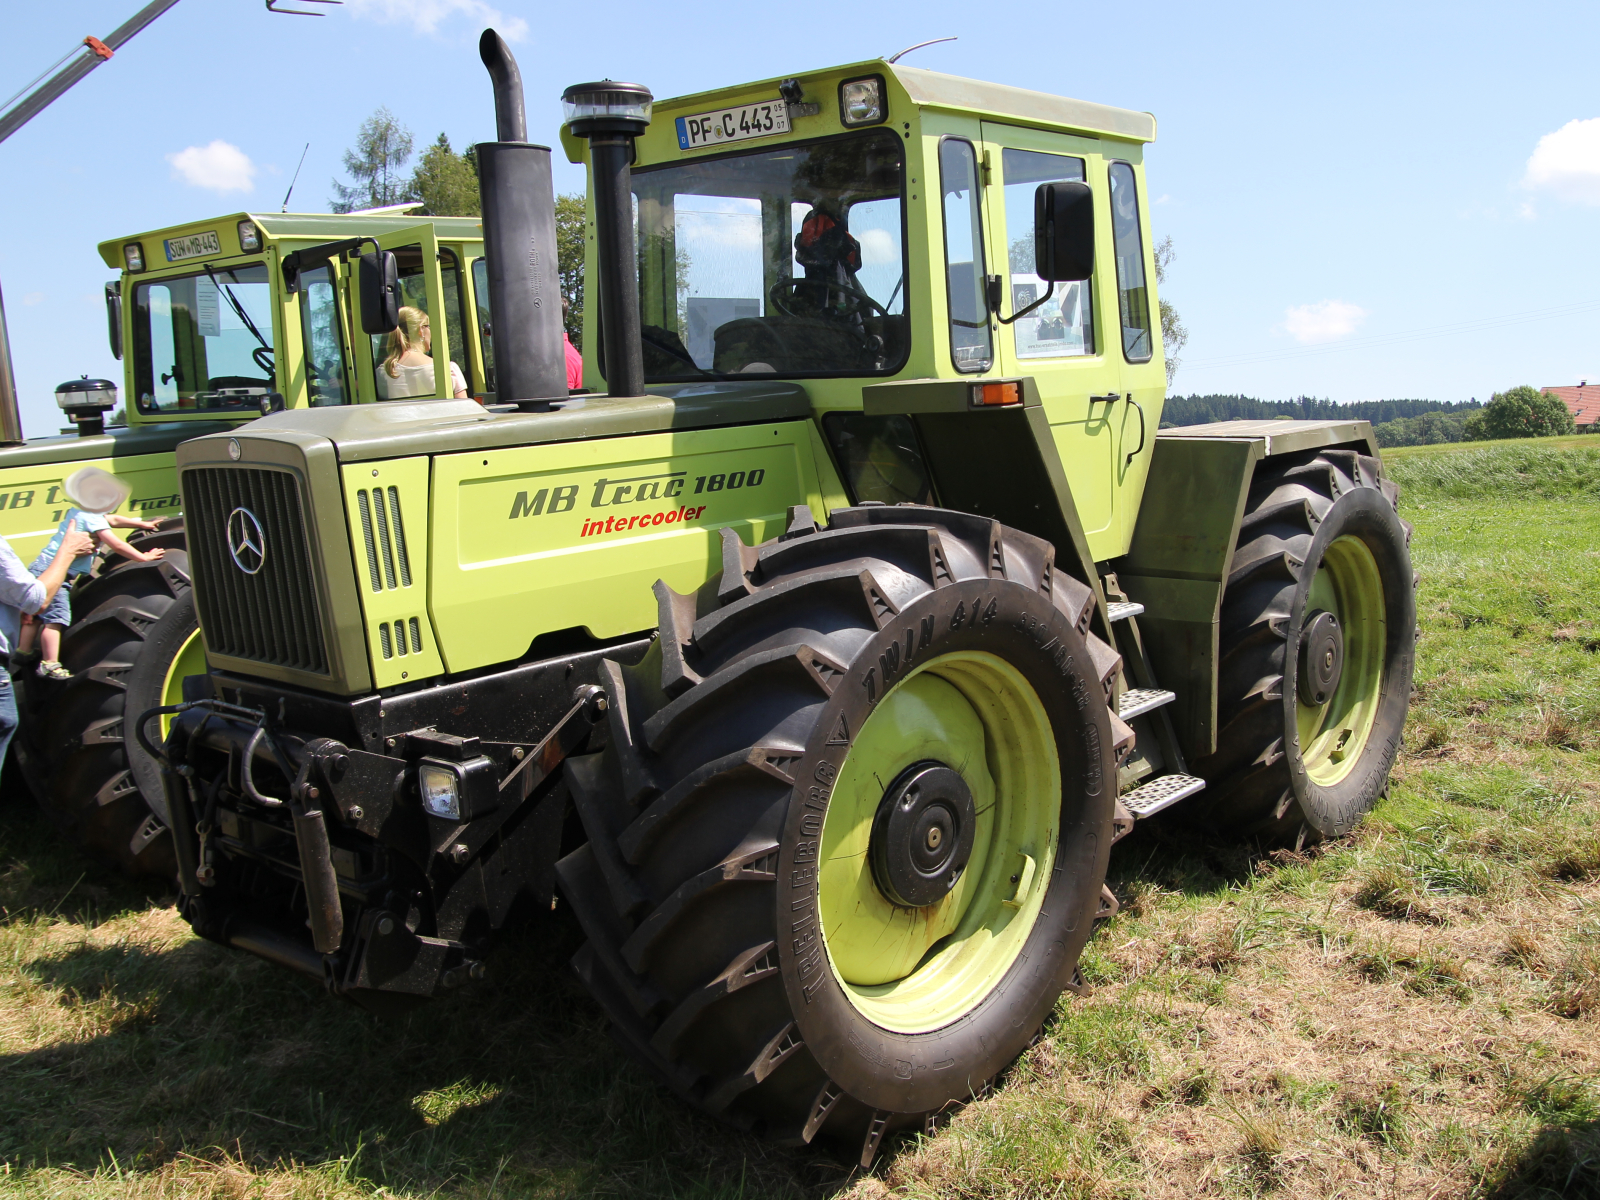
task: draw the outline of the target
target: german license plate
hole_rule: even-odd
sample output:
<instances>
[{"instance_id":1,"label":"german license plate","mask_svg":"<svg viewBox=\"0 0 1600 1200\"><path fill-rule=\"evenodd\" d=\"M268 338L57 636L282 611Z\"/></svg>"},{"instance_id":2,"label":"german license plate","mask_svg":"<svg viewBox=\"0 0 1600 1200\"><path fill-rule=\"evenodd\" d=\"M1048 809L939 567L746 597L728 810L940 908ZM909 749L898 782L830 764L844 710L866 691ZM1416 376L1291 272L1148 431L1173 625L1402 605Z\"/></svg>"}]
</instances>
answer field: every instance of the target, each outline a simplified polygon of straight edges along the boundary
<instances>
[{"instance_id":1,"label":"german license plate","mask_svg":"<svg viewBox=\"0 0 1600 1200\"><path fill-rule=\"evenodd\" d=\"M164 243L167 262L176 262L208 255L220 256L221 250L219 238L216 231L209 231L172 239L166 239Z\"/></svg>"},{"instance_id":2,"label":"german license plate","mask_svg":"<svg viewBox=\"0 0 1600 1200\"><path fill-rule=\"evenodd\" d=\"M676 128L681 151L697 150L712 146L783 134L791 131L787 103L780 98L747 105L676 119Z\"/></svg>"}]
</instances>

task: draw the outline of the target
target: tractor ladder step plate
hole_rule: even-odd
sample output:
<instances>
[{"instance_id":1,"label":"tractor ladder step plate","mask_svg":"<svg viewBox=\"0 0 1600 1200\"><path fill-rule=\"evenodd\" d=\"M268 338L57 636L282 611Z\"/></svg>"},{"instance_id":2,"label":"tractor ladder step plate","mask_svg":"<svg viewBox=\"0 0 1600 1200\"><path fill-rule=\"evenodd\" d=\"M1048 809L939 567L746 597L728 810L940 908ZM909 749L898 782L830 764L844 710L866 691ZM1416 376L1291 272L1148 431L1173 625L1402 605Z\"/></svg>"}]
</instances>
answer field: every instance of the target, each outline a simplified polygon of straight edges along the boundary
<instances>
[{"instance_id":1,"label":"tractor ladder step plate","mask_svg":"<svg viewBox=\"0 0 1600 1200\"><path fill-rule=\"evenodd\" d=\"M1199 778L1177 773L1157 777L1120 797L1120 802L1136 818L1145 818L1203 790L1206 786L1205 781Z\"/></svg>"},{"instance_id":2,"label":"tractor ladder step plate","mask_svg":"<svg viewBox=\"0 0 1600 1200\"><path fill-rule=\"evenodd\" d=\"M1144 605L1129 601L1107 601L1107 612L1109 620L1113 622L1138 616L1145 611Z\"/></svg>"},{"instance_id":3,"label":"tractor ladder step plate","mask_svg":"<svg viewBox=\"0 0 1600 1200\"><path fill-rule=\"evenodd\" d=\"M1154 688L1132 688L1124 691L1119 699L1118 706L1118 715L1125 721L1154 710L1172 702L1176 697L1172 691Z\"/></svg>"}]
</instances>

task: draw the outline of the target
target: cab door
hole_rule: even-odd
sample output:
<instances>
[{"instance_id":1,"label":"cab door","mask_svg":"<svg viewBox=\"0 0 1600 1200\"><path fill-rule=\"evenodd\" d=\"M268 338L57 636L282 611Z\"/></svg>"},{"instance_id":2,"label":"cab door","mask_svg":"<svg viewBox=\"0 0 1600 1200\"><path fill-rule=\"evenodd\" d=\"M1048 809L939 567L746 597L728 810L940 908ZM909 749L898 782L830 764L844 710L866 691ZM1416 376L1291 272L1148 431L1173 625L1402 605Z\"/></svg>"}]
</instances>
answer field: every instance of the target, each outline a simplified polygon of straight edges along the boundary
<instances>
[{"instance_id":1,"label":"cab door","mask_svg":"<svg viewBox=\"0 0 1600 1200\"><path fill-rule=\"evenodd\" d=\"M444 398L454 395L450 369L450 342L460 334L450 328L440 267L439 248L431 222L385 233L376 239L381 248L396 255L400 286L400 328L388 334L356 336L363 348L356 352L362 400L404 400ZM352 312L359 312L358 272L353 269L347 275Z\"/></svg>"},{"instance_id":2,"label":"cab door","mask_svg":"<svg viewBox=\"0 0 1600 1200\"><path fill-rule=\"evenodd\" d=\"M1096 558L1112 556L1108 546L1115 539L1116 441L1122 405L1108 398L1119 389L1120 346L1115 340L1115 323L1105 320L1102 279L1108 272L1109 239L1103 163L1099 141L985 121L982 125L991 235L990 274L999 277L999 316L1008 318L1048 294L1049 298L1029 315L997 327L998 368L1005 374L1034 377L1071 486L1084 531ZM1096 272L1092 280L1051 286L1034 274L1033 221L1035 191L1040 184L1065 181L1089 182L1096 192Z\"/></svg>"}]
</instances>

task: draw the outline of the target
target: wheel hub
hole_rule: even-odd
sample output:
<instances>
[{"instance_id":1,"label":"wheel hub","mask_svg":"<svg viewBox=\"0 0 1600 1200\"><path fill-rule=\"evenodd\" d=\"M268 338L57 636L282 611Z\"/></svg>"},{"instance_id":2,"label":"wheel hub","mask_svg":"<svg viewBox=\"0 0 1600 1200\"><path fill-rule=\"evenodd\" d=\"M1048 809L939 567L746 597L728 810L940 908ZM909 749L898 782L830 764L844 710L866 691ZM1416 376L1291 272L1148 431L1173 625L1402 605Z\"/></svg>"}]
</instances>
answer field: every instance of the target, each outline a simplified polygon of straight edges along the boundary
<instances>
[{"instance_id":1,"label":"wheel hub","mask_svg":"<svg viewBox=\"0 0 1600 1200\"><path fill-rule=\"evenodd\" d=\"M1336 617L1330 612L1318 610L1310 613L1302 629L1299 649L1298 690L1301 702L1312 707L1324 705L1337 689L1344 662L1344 642L1342 630Z\"/></svg>"},{"instance_id":2,"label":"wheel hub","mask_svg":"<svg viewBox=\"0 0 1600 1200\"><path fill-rule=\"evenodd\" d=\"M938 762L924 761L905 769L886 790L875 816L868 850L875 884L884 897L899 907L920 908L940 902L956 884L971 857L976 827L973 794L960 773Z\"/></svg>"}]
</instances>

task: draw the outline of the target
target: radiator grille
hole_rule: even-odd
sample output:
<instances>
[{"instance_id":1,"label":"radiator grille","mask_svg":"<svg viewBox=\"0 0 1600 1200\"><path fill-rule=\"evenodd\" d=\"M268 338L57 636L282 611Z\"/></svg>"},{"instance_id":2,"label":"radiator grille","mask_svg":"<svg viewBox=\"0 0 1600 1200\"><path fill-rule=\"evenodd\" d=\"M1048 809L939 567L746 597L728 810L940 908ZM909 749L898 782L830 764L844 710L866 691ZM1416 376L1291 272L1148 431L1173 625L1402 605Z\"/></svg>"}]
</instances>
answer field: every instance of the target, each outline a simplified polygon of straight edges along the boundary
<instances>
[{"instance_id":1,"label":"radiator grille","mask_svg":"<svg viewBox=\"0 0 1600 1200\"><path fill-rule=\"evenodd\" d=\"M327 654L313 583L314 573L299 480L285 471L241 468L193 468L183 474L190 530L189 553L194 573L197 604L208 647L214 653L317 674L327 673ZM230 552L228 527L231 514L242 507L259 521L265 550L260 571L251 575L237 567Z\"/></svg>"},{"instance_id":2,"label":"radiator grille","mask_svg":"<svg viewBox=\"0 0 1600 1200\"><path fill-rule=\"evenodd\" d=\"M371 590L375 592L411 586L411 575L398 488L391 486L387 488L358 489L357 504L361 522Z\"/></svg>"}]
</instances>

